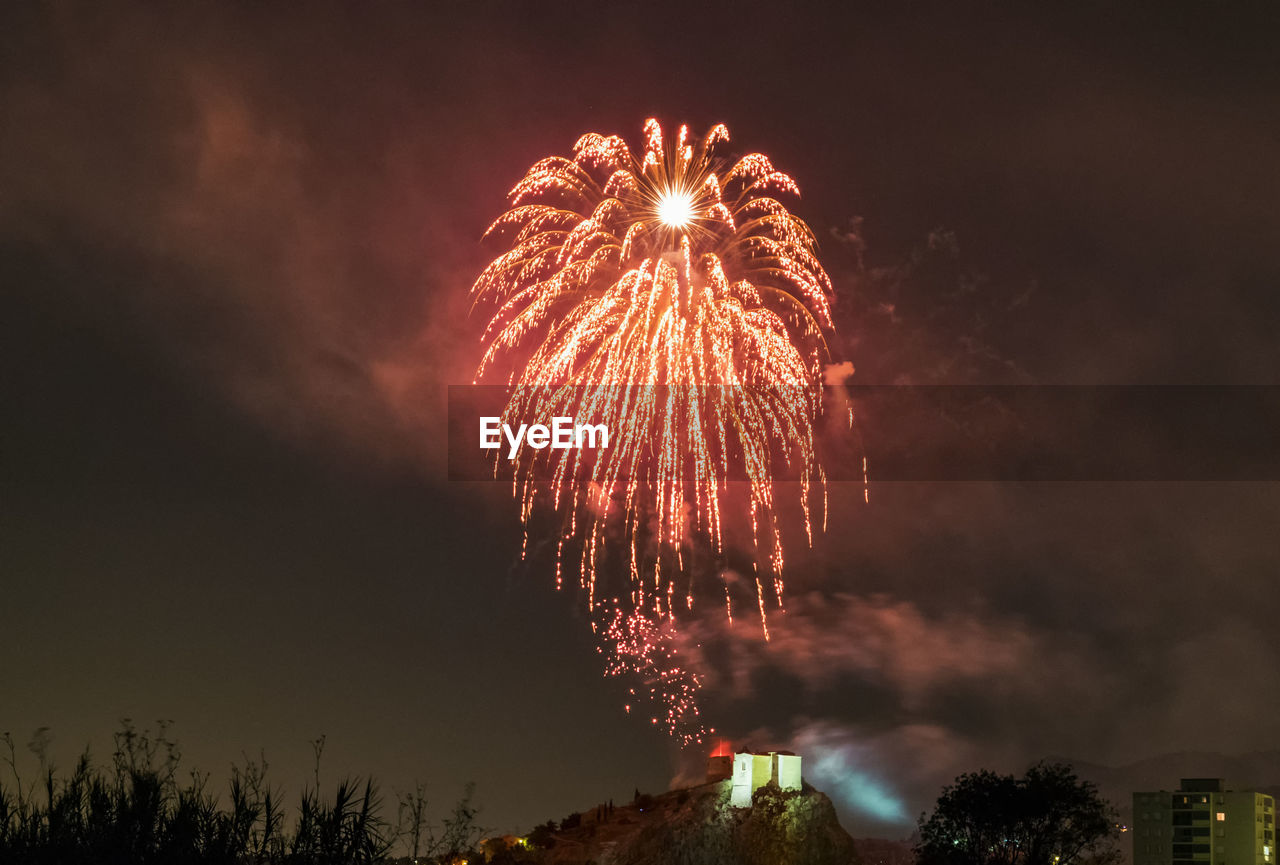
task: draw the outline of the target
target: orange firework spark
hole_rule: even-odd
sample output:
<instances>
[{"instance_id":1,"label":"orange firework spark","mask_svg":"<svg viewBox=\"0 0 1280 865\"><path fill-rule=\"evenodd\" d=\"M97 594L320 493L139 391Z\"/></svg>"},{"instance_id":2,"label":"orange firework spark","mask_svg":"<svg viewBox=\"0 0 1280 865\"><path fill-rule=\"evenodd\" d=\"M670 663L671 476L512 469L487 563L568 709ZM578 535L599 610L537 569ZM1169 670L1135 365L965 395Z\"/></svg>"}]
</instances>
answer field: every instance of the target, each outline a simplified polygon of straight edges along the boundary
<instances>
[{"instance_id":1,"label":"orange firework spark","mask_svg":"<svg viewBox=\"0 0 1280 865\"><path fill-rule=\"evenodd\" d=\"M571 158L551 157L538 161L510 193L510 209L490 226L486 236L508 237L511 248L492 262L472 286L473 299L493 308L476 380L492 379L494 369L510 370L507 415L587 417L611 430L610 447L589 463L578 450L519 450L513 486L527 527L539 494L569 516L557 555L557 582L561 581L566 540L580 545L578 580L624 665L640 671L655 653L666 658L664 670L677 666L653 636L673 626L678 608L693 609L693 582L684 558L694 535L707 537L719 555L724 553L725 497L731 476L741 474L747 484L755 563L756 605L767 637L767 608L783 603L783 551L777 520L775 457L781 455L798 477L806 534L812 540L809 488L826 483L814 449L814 422L821 411L820 372L826 353L824 333L830 329L830 280L816 258L814 235L774 196L798 193L797 185L760 153L731 161L719 155L730 136L722 124L695 142L683 126L672 143L653 119L645 122L643 151L638 157L620 137L590 133L579 138ZM625 613L596 589L607 542L624 548L632 602ZM668 719L673 729L684 710L676 706ZM611 517L620 530L605 531Z\"/></svg>"}]
</instances>

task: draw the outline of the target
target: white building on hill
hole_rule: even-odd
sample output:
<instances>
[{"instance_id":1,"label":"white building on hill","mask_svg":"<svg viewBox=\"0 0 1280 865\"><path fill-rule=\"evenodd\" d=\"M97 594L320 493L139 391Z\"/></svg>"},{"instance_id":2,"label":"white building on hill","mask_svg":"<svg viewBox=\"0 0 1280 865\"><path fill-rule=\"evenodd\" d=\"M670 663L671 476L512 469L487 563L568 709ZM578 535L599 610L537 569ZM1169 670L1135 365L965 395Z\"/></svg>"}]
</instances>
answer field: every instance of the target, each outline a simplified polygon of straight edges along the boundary
<instances>
[{"instance_id":1,"label":"white building on hill","mask_svg":"<svg viewBox=\"0 0 1280 865\"><path fill-rule=\"evenodd\" d=\"M799 791L802 785L801 757L790 752L776 751L760 754L744 751L734 755L732 774L731 807L750 807L754 791L772 781L785 791Z\"/></svg>"}]
</instances>

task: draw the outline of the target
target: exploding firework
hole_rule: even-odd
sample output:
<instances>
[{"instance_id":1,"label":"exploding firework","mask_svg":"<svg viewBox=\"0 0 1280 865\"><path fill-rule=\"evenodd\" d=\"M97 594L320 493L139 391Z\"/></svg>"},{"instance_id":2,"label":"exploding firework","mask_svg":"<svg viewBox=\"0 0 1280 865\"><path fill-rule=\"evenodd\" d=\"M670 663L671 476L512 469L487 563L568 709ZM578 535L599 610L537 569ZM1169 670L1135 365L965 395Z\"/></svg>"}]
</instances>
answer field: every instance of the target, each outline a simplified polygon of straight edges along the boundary
<instances>
[{"instance_id":1,"label":"exploding firework","mask_svg":"<svg viewBox=\"0 0 1280 865\"><path fill-rule=\"evenodd\" d=\"M576 560L577 580L613 653L609 671L638 671L667 703L669 728L687 731L696 715L696 677L680 669L671 637L681 610L692 611L697 593L690 558L699 540L723 558L730 479L743 479L757 612L767 636L769 609L782 606L784 559L776 493L779 458L797 480L805 531L812 542L814 491L826 485L814 448L814 423L821 410L821 374L830 322L831 282L816 258L813 234L776 196L799 194L795 182L759 153L732 160L721 155L730 136L722 124L695 142L685 126L668 142L656 120L648 120L638 157L619 136L583 135L569 158L552 156L536 163L510 193L510 208L487 231L511 245L480 274L472 289L474 301L492 310L476 382L503 378L511 388L508 415L589 417L614 433L609 448L590 460L577 450L520 450L512 480L528 536L535 505L543 501L566 519L557 544L556 580L563 582L567 560ZM599 583L610 569L626 574L625 589ZM732 618L732 599L726 582L723 602Z\"/></svg>"}]
</instances>

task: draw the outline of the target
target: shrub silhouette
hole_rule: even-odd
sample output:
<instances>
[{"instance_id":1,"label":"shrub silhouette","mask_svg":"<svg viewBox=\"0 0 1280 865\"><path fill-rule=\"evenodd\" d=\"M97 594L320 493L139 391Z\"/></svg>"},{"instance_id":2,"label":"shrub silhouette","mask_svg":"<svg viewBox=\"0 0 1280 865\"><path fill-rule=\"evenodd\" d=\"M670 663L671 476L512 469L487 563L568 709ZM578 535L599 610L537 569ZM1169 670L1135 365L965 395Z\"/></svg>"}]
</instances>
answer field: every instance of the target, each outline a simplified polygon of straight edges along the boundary
<instances>
[{"instance_id":1,"label":"shrub silhouette","mask_svg":"<svg viewBox=\"0 0 1280 865\"><path fill-rule=\"evenodd\" d=\"M0 861L17 865L160 865L325 865L384 862L402 833L382 817L382 802L373 780L347 779L338 783L332 797L321 796L318 787L302 790L293 819L288 819L279 789L268 783L265 759L232 768L224 800L210 791L207 775L192 771L185 784L177 781L181 754L162 723L157 731L139 731L127 718L113 738L115 747L109 768L96 767L86 750L69 774L61 777L47 760L47 730L38 731L29 748L40 758L40 778L25 782L19 771L12 736L3 734L12 786L0 782ZM445 823L445 834L454 855L479 834L469 791ZM424 816L419 808L417 826L421 832Z\"/></svg>"}]
</instances>

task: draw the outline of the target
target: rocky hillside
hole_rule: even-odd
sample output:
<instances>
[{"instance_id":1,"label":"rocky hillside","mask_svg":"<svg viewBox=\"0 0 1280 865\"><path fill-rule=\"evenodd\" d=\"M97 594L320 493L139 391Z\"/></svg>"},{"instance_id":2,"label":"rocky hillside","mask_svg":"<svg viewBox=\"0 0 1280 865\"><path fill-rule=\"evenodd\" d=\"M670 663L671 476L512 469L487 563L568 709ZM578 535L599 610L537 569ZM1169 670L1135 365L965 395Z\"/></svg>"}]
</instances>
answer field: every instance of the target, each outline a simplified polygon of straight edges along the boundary
<instances>
[{"instance_id":1,"label":"rocky hillside","mask_svg":"<svg viewBox=\"0 0 1280 865\"><path fill-rule=\"evenodd\" d=\"M807 786L801 791L783 792L770 785L758 790L749 810L729 807L730 782L723 781L654 796L641 796L632 804L611 809L604 806L578 815L578 825L538 836L539 849L527 849L527 860L552 865L642 865L665 863L672 865L848 865L857 862L852 839L840 825L829 797Z\"/></svg>"}]
</instances>

